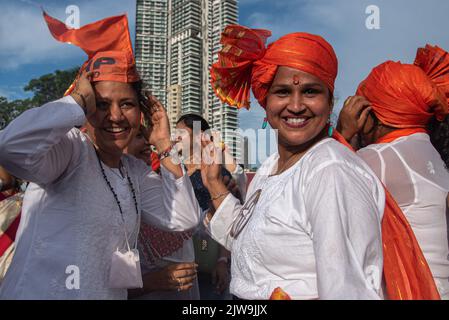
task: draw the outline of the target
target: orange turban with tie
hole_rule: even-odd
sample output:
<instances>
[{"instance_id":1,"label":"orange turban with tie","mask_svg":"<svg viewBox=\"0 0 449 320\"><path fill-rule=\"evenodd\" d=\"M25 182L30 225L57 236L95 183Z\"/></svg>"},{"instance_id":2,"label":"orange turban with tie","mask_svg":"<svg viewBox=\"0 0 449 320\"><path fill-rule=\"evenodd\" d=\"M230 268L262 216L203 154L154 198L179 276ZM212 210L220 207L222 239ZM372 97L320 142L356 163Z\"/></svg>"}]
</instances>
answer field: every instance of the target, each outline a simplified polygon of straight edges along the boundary
<instances>
[{"instance_id":1,"label":"orange turban with tie","mask_svg":"<svg viewBox=\"0 0 449 320\"><path fill-rule=\"evenodd\" d=\"M418 49L414 65L390 61L385 62L374 68L365 80L358 87L357 94L365 97L372 105L372 110L381 122L389 126L397 128L425 128L433 115L441 122L449 112L448 102L449 98L449 54L438 47L428 46Z\"/></svg>"},{"instance_id":2,"label":"orange turban with tie","mask_svg":"<svg viewBox=\"0 0 449 320\"><path fill-rule=\"evenodd\" d=\"M79 74L84 71L93 71L93 81L113 81L129 83L139 81L140 77L137 71L132 49L132 45L129 32L127 16L123 15L111 17L86 25L78 29L70 29L62 22L50 16L44 12L44 18L52 35L56 40L78 46L88 55L88 59L80 69ZM74 87L73 83L65 94L70 94Z\"/></svg>"},{"instance_id":3,"label":"orange turban with tie","mask_svg":"<svg viewBox=\"0 0 449 320\"><path fill-rule=\"evenodd\" d=\"M267 30L251 29L237 25L229 25L223 32L221 40L223 47L219 54L219 60L211 67L211 81L214 91L221 100L233 106L250 108L250 88L252 88L255 97L261 106L266 107L266 96L276 74L278 66L285 66L297 69L316 76L324 82L333 94L334 84L338 69L338 61L332 46L320 36L307 33L295 33L287 34L271 44L266 48L265 43L271 32Z\"/></svg>"}]
</instances>

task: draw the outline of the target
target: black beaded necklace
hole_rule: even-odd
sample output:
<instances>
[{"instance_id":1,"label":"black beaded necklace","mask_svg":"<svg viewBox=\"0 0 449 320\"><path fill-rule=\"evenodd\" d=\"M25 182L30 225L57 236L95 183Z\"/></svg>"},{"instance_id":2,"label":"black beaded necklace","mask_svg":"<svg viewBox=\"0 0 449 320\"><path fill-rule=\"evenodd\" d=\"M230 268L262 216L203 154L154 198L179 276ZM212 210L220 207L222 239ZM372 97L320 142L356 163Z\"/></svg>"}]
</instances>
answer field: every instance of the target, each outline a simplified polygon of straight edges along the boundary
<instances>
[{"instance_id":1,"label":"black beaded necklace","mask_svg":"<svg viewBox=\"0 0 449 320\"><path fill-rule=\"evenodd\" d=\"M113 188L105 173L104 169L97 151L95 148L95 151L100 168L104 179L115 199L119 209L122 219L123 223L124 221L125 223L123 213L120 201L119 201L118 197ZM130 187L132 193L135 206L136 213L138 216L138 206L136 198L136 196L133 184L125 169L125 174L127 178L129 187Z\"/></svg>"}]
</instances>

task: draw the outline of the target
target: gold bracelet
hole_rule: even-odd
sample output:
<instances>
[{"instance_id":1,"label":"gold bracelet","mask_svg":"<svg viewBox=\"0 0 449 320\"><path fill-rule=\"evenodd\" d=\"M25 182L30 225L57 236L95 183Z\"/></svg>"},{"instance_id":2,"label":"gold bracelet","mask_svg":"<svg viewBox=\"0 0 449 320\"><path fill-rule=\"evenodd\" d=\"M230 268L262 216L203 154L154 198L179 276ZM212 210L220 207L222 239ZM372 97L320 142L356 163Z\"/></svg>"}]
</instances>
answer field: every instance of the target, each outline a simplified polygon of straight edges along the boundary
<instances>
[{"instance_id":1,"label":"gold bracelet","mask_svg":"<svg viewBox=\"0 0 449 320\"><path fill-rule=\"evenodd\" d=\"M229 190L228 192L222 193L216 196L211 198L212 202L213 201L217 200L223 197L228 195L229 194L230 194Z\"/></svg>"}]
</instances>

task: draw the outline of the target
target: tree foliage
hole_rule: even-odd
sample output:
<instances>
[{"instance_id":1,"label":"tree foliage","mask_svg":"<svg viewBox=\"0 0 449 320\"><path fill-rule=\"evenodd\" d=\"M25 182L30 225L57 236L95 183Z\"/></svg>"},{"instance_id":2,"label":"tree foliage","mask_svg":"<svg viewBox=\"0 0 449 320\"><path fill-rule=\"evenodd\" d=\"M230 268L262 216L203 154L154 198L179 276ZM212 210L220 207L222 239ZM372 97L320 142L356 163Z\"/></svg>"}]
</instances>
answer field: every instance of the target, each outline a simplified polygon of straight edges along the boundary
<instances>
[{"instance_id":1,"label":"tree foliage","mask_svg":"<svg viewBox=\"0 0 449 320\"><path fill-rule=\"evenodd\" d=\"M9 101L4 97L0 96L0 130L7 126L10 122L27 109L34 107L40 106L48 102L61 98L74 80L78 72L78 68L75 68L63 71L57 70L53 73L44 75L36 79L32 79L24 89L25 91L29 91L33 93L33 97L32 98Z\"/></svg>"}]
</instances>

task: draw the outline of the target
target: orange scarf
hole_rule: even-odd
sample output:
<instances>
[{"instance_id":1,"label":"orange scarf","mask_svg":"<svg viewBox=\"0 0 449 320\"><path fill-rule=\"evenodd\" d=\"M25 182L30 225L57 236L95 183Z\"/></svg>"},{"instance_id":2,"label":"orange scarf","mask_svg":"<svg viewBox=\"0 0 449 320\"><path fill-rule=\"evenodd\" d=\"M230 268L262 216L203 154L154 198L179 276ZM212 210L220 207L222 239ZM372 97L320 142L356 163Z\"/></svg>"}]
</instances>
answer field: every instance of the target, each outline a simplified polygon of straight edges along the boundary
<instances>
[{"instance_id":1,"label":"orange scarf","mask_svg":"<svg viewBox=\"0 0 449 320\"><path fill-rule=\"evenodd\" d=\"M70 29L62 22L54 18L43 12L44 18L52 35L56 40L78 46L88 55L88 60L81 66L78 76L85 70L90 71L94 71L93 77L93 81L114 81L127 83L138 82L140 78L136 68L129 31L127 16L125 15L110 17L84 26L79 29ZM74 88L74 82L69 88L65 94L69 95Z\"/></svg>"},{"instance_id":2,"label":"orange scarf","mask_svg":"<svg viewBox=\"0 0 449 320\"><path fill-rule=\"evenodd\" d=\"M335 79L337 75L338 63L335 53L332 47L326 40L319 36L301 32L287 34L269 45L265 49L265 43L271 32L267 30L251 29L237 25L229 25L222 34L221 43L224 47L219 53L219 61L213 64L211 71L211 84L217 96L223 101L232 106L250 108L250 88L261 106L265 108L267 95L279 66L285 66L297 69L314 75L321 79L333 94Z\"/></svg>"},{"instance_id":3,"label":"orange scarf","mask_svg":"<svg viewBox=\"0 0 449 320\"><path fill-rule=\"evenodd\" d=\"M392 142L401 137L408 136L417 133L427 133L427 130L423 128L408 128L406 129L399 129L391 132L381 137L375 142L376 144L383 143L387 143Z\"/></svg>"},{"instance_id":4,"label":"orange scarf","mask_svg":"<svg viewBox=\"0 0 449 320\"><path fill-rule=\"evenodd\" d=\"M382 224L382 233L384 268L384 275L387 291L387 298L393 300L439 300L440 296L436 286L430 269L417 241L412 229L402 211L386 188L384 186L385 192L386 200ZM332 137L352 150L353 149L350 144L334 129ZM413 129L409 131L420 132L419 129Z\"/></svg>"},{"instance_id":5,"label":"orange scarf","mask_svg":"<svg viewBox=\"0 0 449 320\"><path fill-rule=\"evenodd\" d=\"M360 83L356 94L364 97L371 103L372 109L376 116L382 123L395 128L407 128L426 127L430 119L434 116L441 122L449 112L449 54L440 48L427 45L425 48L418 49L414 65L390 61L385 62L374 68L365 80Z\"/></svg>"}]
</instances>

